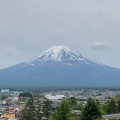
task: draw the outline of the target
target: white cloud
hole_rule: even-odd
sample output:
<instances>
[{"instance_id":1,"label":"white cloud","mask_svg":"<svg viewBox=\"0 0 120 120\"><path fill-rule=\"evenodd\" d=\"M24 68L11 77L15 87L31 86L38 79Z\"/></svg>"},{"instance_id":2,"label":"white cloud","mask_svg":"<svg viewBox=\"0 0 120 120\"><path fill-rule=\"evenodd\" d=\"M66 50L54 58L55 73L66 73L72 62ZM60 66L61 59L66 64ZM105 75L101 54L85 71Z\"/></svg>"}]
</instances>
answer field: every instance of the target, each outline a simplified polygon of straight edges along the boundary
<instances>
[{"instance_id":1,"label":"white cloud","mask_svg":"<svg viewBox=\"0 0 120 120\"><path fill-rule=\"evenodd\" d=\"M106 44L103 42L94 42L92 45L92 49L95 50L104 50L106 48Z\"/></svg>"}]
</instances>

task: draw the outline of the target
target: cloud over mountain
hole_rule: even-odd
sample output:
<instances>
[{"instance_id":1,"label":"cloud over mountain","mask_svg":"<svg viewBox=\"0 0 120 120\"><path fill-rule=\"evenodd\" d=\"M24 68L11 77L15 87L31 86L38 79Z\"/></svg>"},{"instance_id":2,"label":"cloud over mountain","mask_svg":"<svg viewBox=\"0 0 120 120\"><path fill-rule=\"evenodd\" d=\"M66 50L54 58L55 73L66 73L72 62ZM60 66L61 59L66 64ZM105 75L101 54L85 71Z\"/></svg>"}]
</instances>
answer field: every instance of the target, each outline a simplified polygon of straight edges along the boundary
<instances>
[{"instance_id":1,"label":"cloud over mountain","mask_svg":"<svg viewBox=\"0 0 120 120\"><path fill-rule=\"evenodd\" d=\"M92 49L95 50L104 50L106 48L106 44L103 42L94 42L92 45Z\"/></svg>"}]
</instances>

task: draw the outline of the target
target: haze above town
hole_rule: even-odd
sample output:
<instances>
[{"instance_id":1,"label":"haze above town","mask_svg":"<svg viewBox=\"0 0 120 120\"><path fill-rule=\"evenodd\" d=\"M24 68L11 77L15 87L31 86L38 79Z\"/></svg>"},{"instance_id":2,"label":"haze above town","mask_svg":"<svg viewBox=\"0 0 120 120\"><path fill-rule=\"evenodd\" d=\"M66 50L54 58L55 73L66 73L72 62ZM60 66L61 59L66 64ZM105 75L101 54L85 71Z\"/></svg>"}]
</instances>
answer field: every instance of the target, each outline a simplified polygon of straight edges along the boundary
<instances>
[{"instance_id":1,"label":"haze above town","mask_svg":"<svg viewBox=\"0 0 120 120\"><path fill-rule=\"evenodd\" d=\"M14 0L9 0L6 5L6 1L0 1L0 61L1 59L0 65L0 69L14 65L21 62L25 61L34 56L38 54L55 45L65 45L69 47L76 52L78 52L89 58L93 59L100 62L111 66L120 68L120 62L119 64L120 58L119 54L120 48L119 46L120 42L120 36L119 32L120 24L120 13L119 15L120 7L119 8L120 0L112 1L114 0L105 0L107 1L101 0L102 1L90 0L92 1L86 0L85 1L79 0L74 1L72 0L57 0L59 1L53 0L33 0L35 1L29 0L22 0L18 1Z\"/></svg>"}]
</instances>

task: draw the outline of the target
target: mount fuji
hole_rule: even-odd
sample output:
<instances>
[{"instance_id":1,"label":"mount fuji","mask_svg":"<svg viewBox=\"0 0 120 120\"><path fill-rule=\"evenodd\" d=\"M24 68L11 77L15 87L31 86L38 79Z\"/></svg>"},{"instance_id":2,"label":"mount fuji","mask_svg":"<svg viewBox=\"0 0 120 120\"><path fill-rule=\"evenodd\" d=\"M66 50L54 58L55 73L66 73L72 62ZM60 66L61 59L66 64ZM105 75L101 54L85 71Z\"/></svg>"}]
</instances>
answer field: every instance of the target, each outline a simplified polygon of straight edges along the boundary
<instances>
[{"instance_id":1,"label":"mount fuji","mask_svg":"<svg viewBox=\"0 0 120 120\"><path fill-rule=\"evenodd\" d=\"M51 48L33 58L21 63L11 67L0 70L0 87L66 87L73 86L71 87L88 86L103 86L107 87L116 86L120 86L120 69L114 68L95 61L87 58L78 53L76 53L71 50L67 47L63 45L64 46L54 46Z\"/></svg>"}]
</instances>

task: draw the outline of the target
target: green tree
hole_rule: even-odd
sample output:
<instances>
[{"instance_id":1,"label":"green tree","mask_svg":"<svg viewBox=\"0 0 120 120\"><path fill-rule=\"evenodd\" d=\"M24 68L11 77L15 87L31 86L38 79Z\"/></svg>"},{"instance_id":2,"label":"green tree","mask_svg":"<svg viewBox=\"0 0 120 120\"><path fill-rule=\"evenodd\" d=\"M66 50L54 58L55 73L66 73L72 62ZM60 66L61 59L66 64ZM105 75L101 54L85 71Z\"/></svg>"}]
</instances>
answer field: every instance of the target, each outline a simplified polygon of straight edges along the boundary
<instances>
[{"instance_id":1,"label":"green tree","mask_svg":"<svg viewBox=\"0 0 120 120\"><path fill-rule=\"evenodd\" d=\"M117 103L117 110L119 114L120 112L120 99Z\"/></svg>"},{"instance_id":2,"label":"green tree","mask_svg":"<svg viewBox=\"0 0 120 120\"><path fill-rule=\"evenodd\" d=\"M35 111L34 102L34 98L31 96L26 105L24 110L22 111L22 115L20 119L21 120L36 120L34 119L35 117Z\"/></svg>"},{"instance_id":3,"label":"green tree","mask_svg":"<svg viewBox=\"0 0 120 120\"><path fill-rule=\"evenodd\" d=\"M69 105L68 101L67 100L63 100L58 107L54 113L51 118L51 120L68 120L68 116L70 112Z\"/></svg>"},{"instance_id":4,"label":"green tree","mask_svg":"<svg viewBox=\"0 0 120 120\"><path fill-rule=\"evenodd\" d=\"M108 114L107 113L107 104L100 104L99 107L99 109L102 115Z\"/></svg>"},{"instance_id":5,"label":"green tree","mask_svg":"<svg viewBox=\"0 0 120 120\"><path fill-rule=\"evenodd\" d=\"M6 100L4 99L8 98L8 95L2 95L1 100Z\"/></svg>"},{"instance_id":6,"label":"green tree","mask_svg":"<svg viewBox=\"0 0 120 120\"><path fill-rule=\"evenodd\" d=\"M112 97L113 100L117 102L120 100L120 94L116 94L116 95Z\"/></svg>"},{"instance_id":7,"label":"green tree","mask_svg":"<svg viewBox=\"0 0 120 120\"><path fill-rule=\"evenodd\" d=\"M69 106L70 109L74 109L78 108L77 100L73 97L65 100L68 102Z\"/></svg>"},{"instance_id":8,"label":"green tree","mask_svg":"<svg viewBox=\"0 0 120 120\"><path fill-rule=\"evenodd\" d=\"M48 119L50 115L51 106L51 102L50 101L46 99L47 100L43 101L43 103L42 110L45 118Z\"/></svg>"},{"instance_id":9,"label":"green tree","mask_svg":"<svg viewBox=\"0 0 120 120\"><path fill-rule=\"evenodd\" d=\"M22 111L22 115L20 119L21 120L43 120L43 118L47 119L49 115L48 106L49 108L48 101L44 101L39 99L39 95L38 97L36 96L32 97L34 96L31 96L28 101L26 105L24 110Z\"/></svg>"},{"instance_id":10,"label":"green tree","mask_svg":"<svg viewBox=\"0 0 120 120\"><path fill-rule=\"evenodd\" d=\"M100 103L98 100L98 99L96 99L96 102L99 107Z\"/></svg>"},{"instance_id":11,"label":"green tree","mask_svg":"<svg viewBox=\"0 0 120 120\"><path fill-rule=\"evenodd\" d=\"M40 101L39 99L34 103L35 105L35 112L34 110L35 116L35 120L42 120L42 117L45 117L43 112L42 109L43 108L42 101Z\"/></svg>"},{"instance_id":12,"label":"green tree","mask_svg":"<svg viewBox=\"0 0 120 120\"><path fill-rule=\"evenodd\" d=\"M107 106L107 112L108 114L112 114L117 112L116 108L116 104L115 100L111 99L112 100L108 101Z\"/></svg>"},{"instance_id":13,"label":"green tree","mask_svg":"<svg viewBox=\"0 0 120 120\"><path fill-rule=\"evenodd\" d=\"M101 114L99 110L98 105L92 98L89 98L87 101L87 103L84 107L81 114L81 120L97 120L95 119L101 118Z\"/></svg>"},{"instance_id":14,"label":"green tree","mask_svg":"<svg viewBox=\"0 0 120 120\"><path fill-rule=\"evenodd\" d=\"M76 105L77 103L77 102L76 98L73 97L68 99L70 105Z\"/></svg>"}]
</instances>

